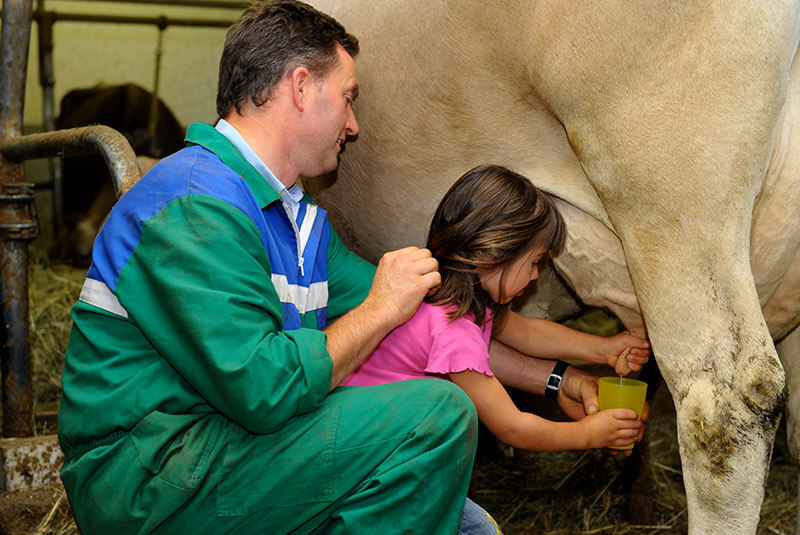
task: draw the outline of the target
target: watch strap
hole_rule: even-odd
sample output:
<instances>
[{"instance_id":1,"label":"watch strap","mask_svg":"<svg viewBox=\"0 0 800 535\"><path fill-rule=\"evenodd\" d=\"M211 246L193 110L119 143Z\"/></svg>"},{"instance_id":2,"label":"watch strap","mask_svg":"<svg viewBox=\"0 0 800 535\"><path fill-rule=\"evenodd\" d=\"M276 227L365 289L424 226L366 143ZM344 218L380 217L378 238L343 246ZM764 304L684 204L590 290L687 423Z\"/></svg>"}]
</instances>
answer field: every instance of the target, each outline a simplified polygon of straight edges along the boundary
<instances>
[{"instance_id":1,"label":"watch strap","mask_svg":"<svg viewBox=\"0 0 800 535\"><path fill-rule=\"evenodd\" d=\"M545 391L545 396L553 401L557 400L558 394L563 378L564 373L568 367L568 363L559 359L555 365L553 370L547 379Z\"/></svg>"}]
</instances>

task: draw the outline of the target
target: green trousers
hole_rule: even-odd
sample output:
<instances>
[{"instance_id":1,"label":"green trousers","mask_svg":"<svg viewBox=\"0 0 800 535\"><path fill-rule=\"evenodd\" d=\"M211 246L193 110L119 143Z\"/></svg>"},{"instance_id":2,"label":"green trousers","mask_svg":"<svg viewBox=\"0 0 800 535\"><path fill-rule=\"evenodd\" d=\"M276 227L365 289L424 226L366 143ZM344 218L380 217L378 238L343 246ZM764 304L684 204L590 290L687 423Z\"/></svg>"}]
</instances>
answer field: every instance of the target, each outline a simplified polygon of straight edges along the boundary
<instances>
[{"instance_id":1,"label":"green trousers","mask_svg":"<svg viewBox=\"0 0 800 535\"><path fill-rule=\"evenodd\" d=\"M330 394L318 410L294 418L277 433L256 436L218 415L204 417L176 439L157 448L138 438L137 429L111 444L91 449L79 457L67 460L61 473L82 535L101 533L215 534L398 534L441 535L456 534L470 478L477 437L477 417L470 399L454 384L440 379L423 379L372 387L340 387Z\"/></svg>"}]
</instances>

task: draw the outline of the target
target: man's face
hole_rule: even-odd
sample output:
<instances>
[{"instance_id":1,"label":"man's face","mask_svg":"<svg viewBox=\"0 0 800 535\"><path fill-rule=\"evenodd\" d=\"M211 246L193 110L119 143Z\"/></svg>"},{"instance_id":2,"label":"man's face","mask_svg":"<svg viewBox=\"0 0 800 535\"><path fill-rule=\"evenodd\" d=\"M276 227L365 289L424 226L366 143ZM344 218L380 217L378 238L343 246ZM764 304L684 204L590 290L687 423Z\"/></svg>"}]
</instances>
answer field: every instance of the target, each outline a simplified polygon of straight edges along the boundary
<instances>
[{"instance_id":1,"label":"man's face","mask_svg":"<svg viewBox=\"0 0 800 535\"><path fill-rule=\"evenodd\" d=\"M300 174L307 176L318 176L334 170L338 164L338 157L348 136L355 136L358 132L358 125L352 107L358 93L358 86L356 80L356 69L354 60L342 47L337 45L339 59L326 78L318 78L313 84L314 96L309 107L310 119L309 127L306 131L309 151L306 167L310 169Z\"/></svg>"}]
</instances>

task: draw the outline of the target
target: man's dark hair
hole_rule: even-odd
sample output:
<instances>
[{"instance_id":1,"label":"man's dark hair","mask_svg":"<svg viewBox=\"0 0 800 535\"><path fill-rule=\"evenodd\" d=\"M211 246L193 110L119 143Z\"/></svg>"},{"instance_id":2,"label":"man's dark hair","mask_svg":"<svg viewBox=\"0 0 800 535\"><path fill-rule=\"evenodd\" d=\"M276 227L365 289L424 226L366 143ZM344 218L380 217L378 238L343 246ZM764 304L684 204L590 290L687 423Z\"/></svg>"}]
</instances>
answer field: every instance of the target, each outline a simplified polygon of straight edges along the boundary
<instances>
[{"instance_id":1,"label":"man's dark hair","mask_svg":"<svg viewBox=\"0 0 800 535\"><path fill-rule=\"evenodd\" d=\"M258 1L247 8L240 17L228 30L220 62L216 111L222 118L235 107L239 114L249 99L257 108L268 100L274 87L288 74L297 67L304 66L315 76L324 77L337 62L336 44L340 44L353 58L359 51L358 39L346 32L343 26L329 16L301 2L294 0L281 0L273 2Z\"/></svg>"}]
</instances>

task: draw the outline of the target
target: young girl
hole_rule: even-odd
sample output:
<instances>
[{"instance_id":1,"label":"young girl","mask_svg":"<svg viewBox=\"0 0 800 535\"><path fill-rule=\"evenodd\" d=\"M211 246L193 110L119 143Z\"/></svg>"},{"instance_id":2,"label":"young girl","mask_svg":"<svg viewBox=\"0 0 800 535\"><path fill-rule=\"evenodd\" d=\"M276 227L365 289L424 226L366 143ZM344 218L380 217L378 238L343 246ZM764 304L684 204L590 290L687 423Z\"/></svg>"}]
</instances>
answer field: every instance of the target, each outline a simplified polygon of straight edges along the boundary
<instances>
[{"instance_id":1,"label":"young girl","mask_svg":"<svg viewBox=\"0 0 800 535\"><path fill-rule=\"evenodd\" d=\"M640 368L649 353L648 342L624 333L610 337L593 336L547 320L527 318L508 309L511 301L539 276L539 265L562 250L566 236L565 224L549 197L523 177L501 166L478 166L461 177L444 196L432 220L427 246L439 263L442 285L425 300L413 318L393 331L342 385L365 386L425 377L449 378L467 393L476 406L479 418L503 443L520 449L548 451L631 445L642 426L633 410L619 409L601 411L575 422L554 422L519 410L489 367L489 345L491 337L523 353L544 358L569 358L615 366L623 374Z\"/></svg>"}]
</instances>

